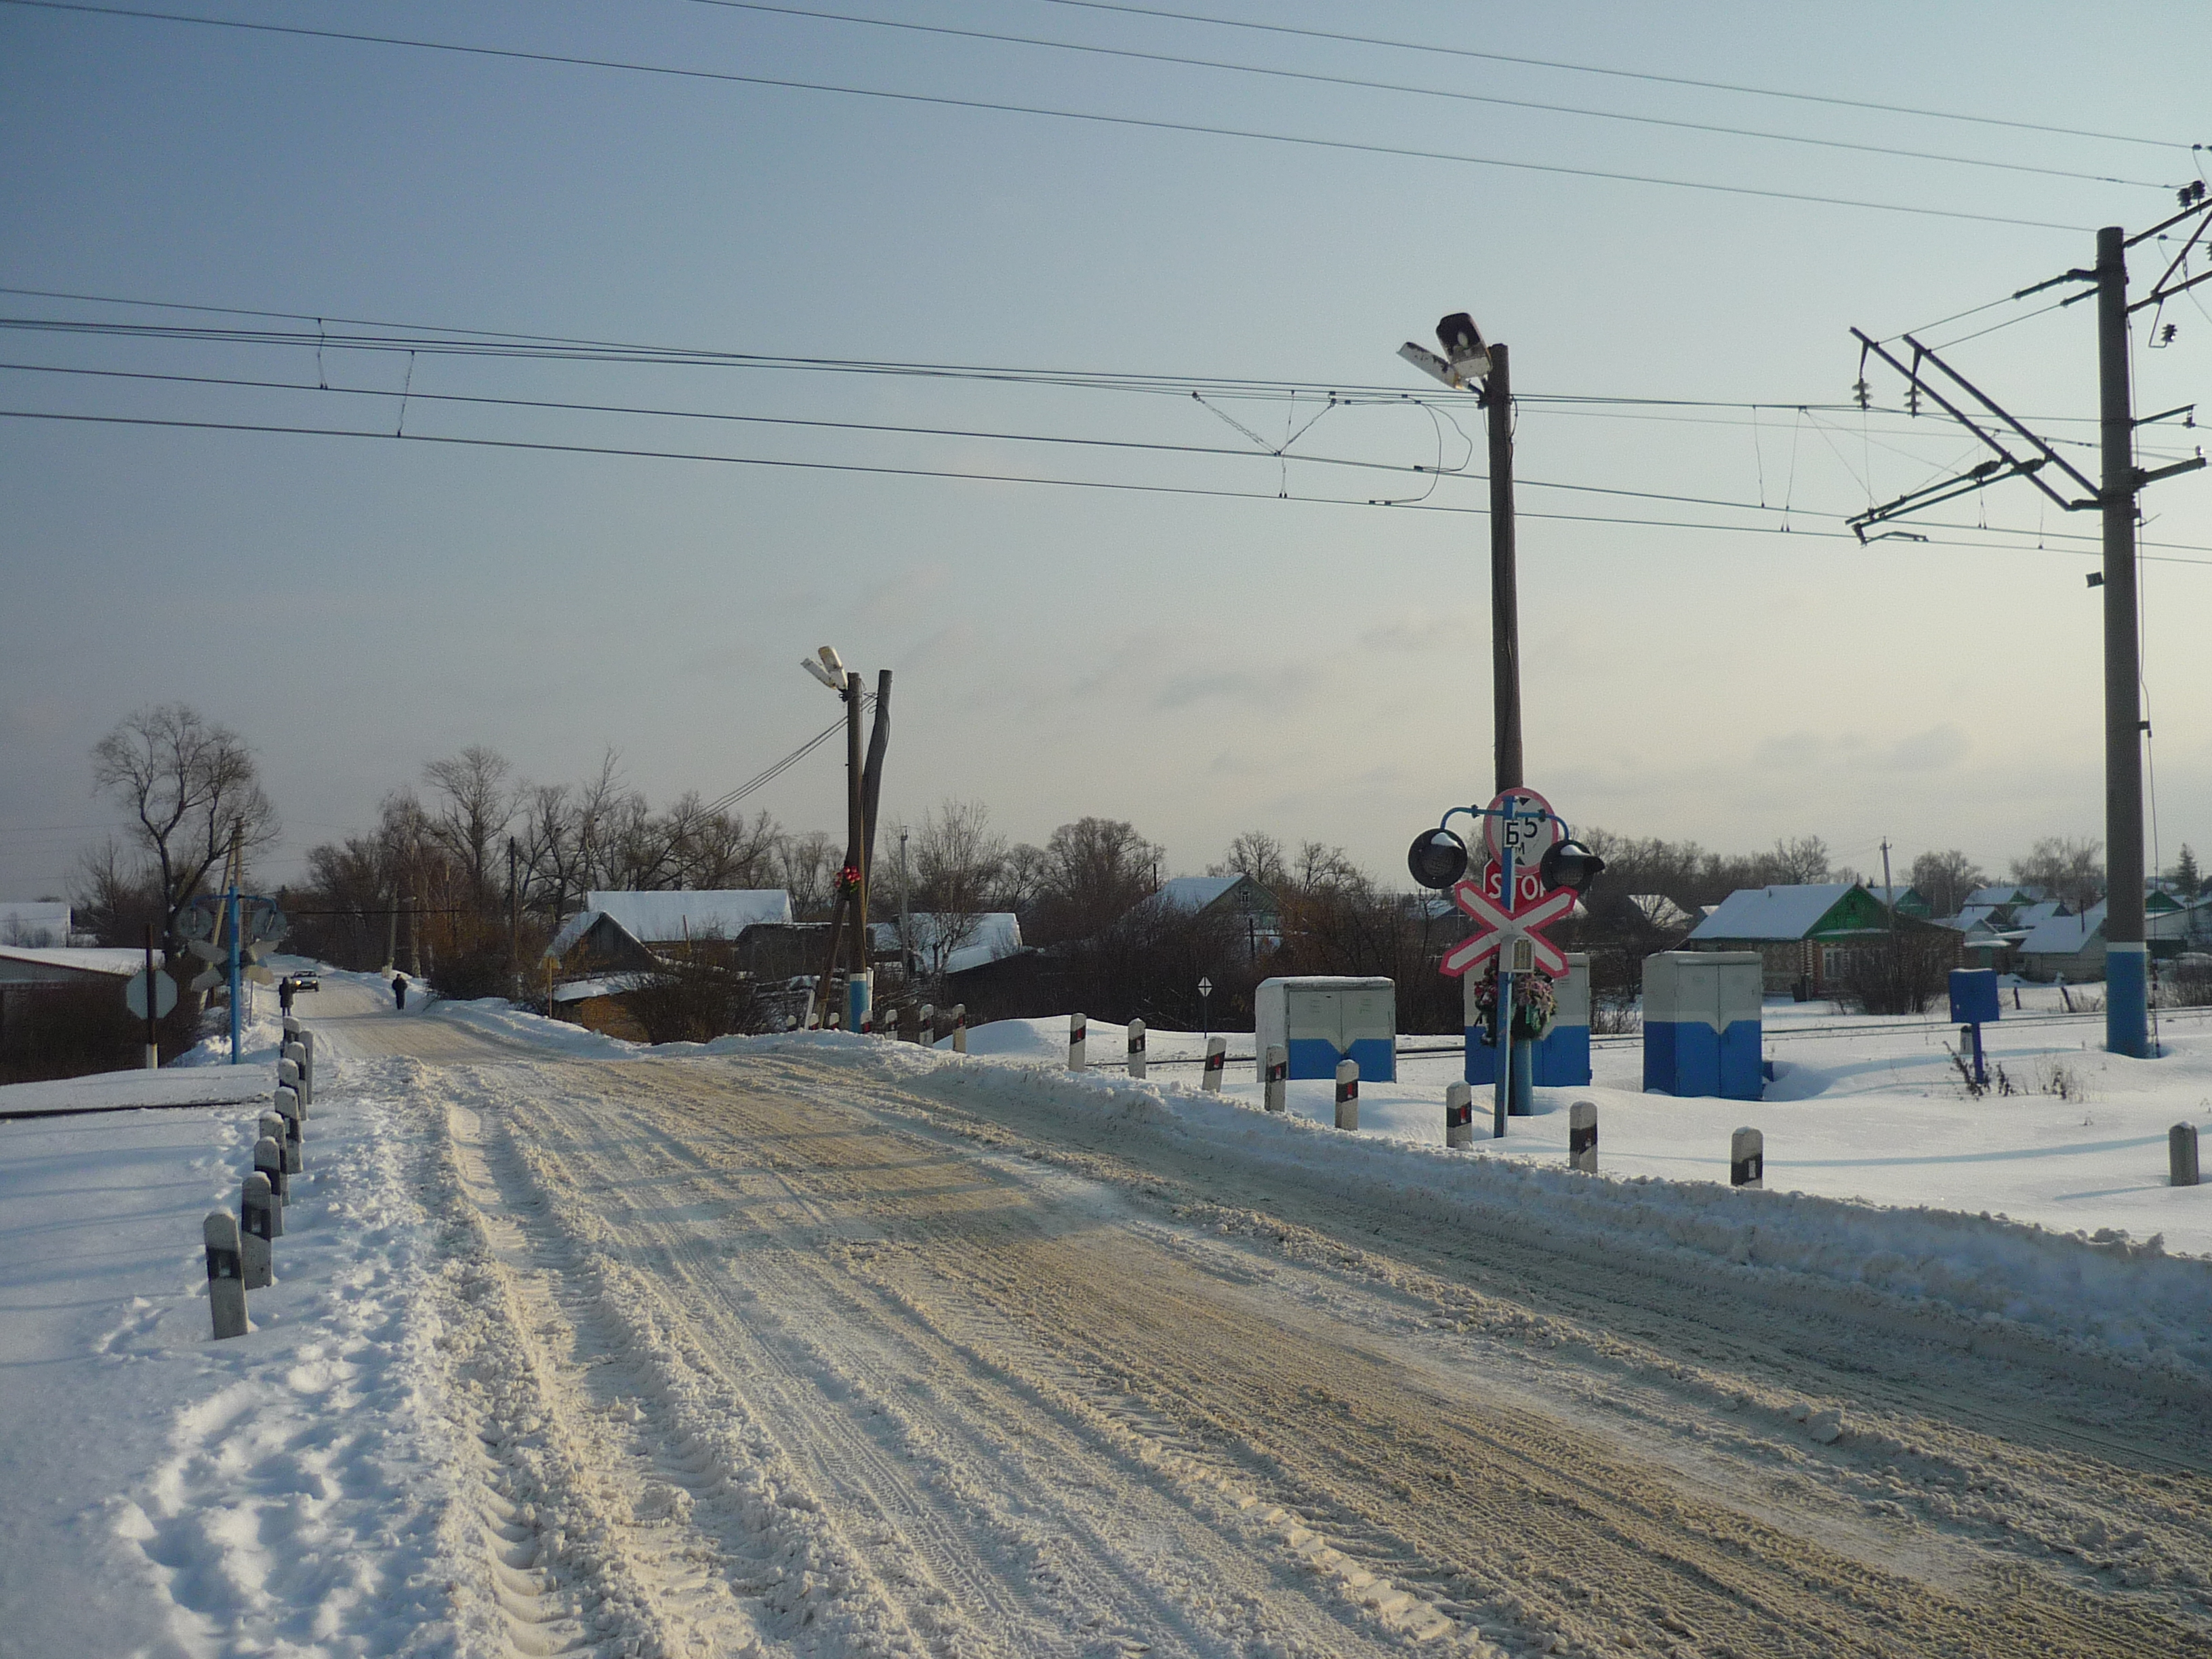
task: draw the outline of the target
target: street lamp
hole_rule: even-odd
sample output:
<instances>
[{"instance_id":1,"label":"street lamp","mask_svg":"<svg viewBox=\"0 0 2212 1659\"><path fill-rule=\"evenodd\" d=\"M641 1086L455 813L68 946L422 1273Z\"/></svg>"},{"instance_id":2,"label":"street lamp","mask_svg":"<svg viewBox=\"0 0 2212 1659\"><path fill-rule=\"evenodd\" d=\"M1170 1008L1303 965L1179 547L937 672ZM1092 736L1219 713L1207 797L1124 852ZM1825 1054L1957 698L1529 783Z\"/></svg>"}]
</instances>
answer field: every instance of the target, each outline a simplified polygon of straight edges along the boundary
<instances>
[{"instance_id":1,"label":"street lamp","mask_svg":"<svg viewBox=\"0 0 2212 1659\"><path fill-rule=\"evenodd\" d=\"M1397 354L1454 390L1475 389L1486 414L1491 521L1495 781L1498 793L1523 784L1517 637L1517 595L1512 460L1512 412L1508 351L1505 344L1486 343L1468 313L1459 313L1441 319L1436 331L1443 356L1408 341Z\"/></svg>"},{"instance_id":2,"label":"street lamp","mask_svg":"<svg viewBox=\"0 0 2212 1659\"><path fill-rule=\"evenodd\" d=\"M861 743L862 678L858 672L846 670L834 647L819 647L817 657L801 659L802 666L818 682L837 692L845 703L847 718L848 793L848 857L839 875L823 981L825 1000L836 962L842 919L848 905L854 918L854 941L848 983L845 1029L860 1030L868 1013L871 987L867 963L867 908Z\"/></svg>"}]
</instances>

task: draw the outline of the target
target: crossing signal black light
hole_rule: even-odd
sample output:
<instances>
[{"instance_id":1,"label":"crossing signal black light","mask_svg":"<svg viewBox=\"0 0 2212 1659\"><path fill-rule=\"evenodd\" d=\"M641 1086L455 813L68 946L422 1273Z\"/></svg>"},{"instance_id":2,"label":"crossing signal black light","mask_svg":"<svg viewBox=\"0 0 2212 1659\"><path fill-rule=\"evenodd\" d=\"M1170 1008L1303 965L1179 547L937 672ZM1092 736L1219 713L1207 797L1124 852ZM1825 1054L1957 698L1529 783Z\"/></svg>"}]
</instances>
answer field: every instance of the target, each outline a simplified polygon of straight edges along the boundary
<instances>
[{"instance_id":1,"label":"crossing signal black light","mask_svg":"<svg viewBox=\"0 0 2212 1659\"><path fill-rule=\"evenodd\" d=\"M1408 854L1408 869L1414 881L1424 887L1440 890L1449 889L1464 876L1469 860L1466 845L1455 833L1442 828L1422 832L1413 842Z\"/></svg>"},{"instance_id":2,"label":"crossing signal black light","mask_svg":"<svg viewBox=\"0 0 2212 1659\"><path fill-rule=\"evenodd\" d=\"M1557 842L1542 856L1539 872L1546 888L1566 888L1579 896L1587 890L1604 871L1605 861L1576 840L1565 839Z\"/></svg>"}]
</instances>

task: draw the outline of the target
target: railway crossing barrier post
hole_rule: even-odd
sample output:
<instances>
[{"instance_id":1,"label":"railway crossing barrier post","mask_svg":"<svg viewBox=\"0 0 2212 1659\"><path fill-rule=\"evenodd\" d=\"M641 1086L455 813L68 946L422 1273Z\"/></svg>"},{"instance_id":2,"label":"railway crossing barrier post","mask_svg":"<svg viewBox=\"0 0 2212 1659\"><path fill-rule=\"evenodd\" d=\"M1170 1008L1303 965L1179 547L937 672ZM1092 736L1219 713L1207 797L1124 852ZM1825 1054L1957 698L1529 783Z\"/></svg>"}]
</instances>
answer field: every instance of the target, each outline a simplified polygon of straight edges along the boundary
<instances>
[{"instance_id":1,"label":"railway crossing barrier post","mask_svg":"<svg viewBox=\"0 0 2212 1659\"><path fill-rule=\"evenodd\" d=\"M1472 1086L1465 1081L1455 1081L1448 1085L1445 1103L1445 1141L1448 1147L1459 1147L1471 1145L1473 1138L1472 1120Z\"/></svg>"},{"instance_id":2,"label":"railway crossing barrier post","mask_svg":"<svg viewBox=\"0 0 2212 1659\"><path fill-rule=\"evenodd\" d=\"M1087 1069L1087 1027L1085 1015L1079 1012L1070 1015L1067 1066L1072 1071L1080 1072Z\"/></svg>"},{"instance_id":3,"label":"railway crossing barrier post","mask_svg":"<svg viewBox=\"0 0 2212 1659\"><path fill-rule=\"evenodd\" d=\"M2193 1124L2177 1123L2169 1129L2170 1184L2177 1187L2199 1185L2200 1176L2197 1129Z\"/></svg>"},{"instance_id":4,"label":"railway crossing barrier post","mask_svg":"<svg viewBox=\"0 0 2212 1659\"><path fill-rule=\"evenodd\" d=\"M1335 1126L1339 1130L1357 1131L1358 1127L1358 1066L1357 1062L1347 1059L1337 1064L1335 1077Z\"/></svg>"},{"instance_id":5,"label":"railway crossing barrier post","mask_svg":"<svg viewBox=\"0 0 2212 1659\"><path fill-rule=\"evenodd\" d=\"M1127 1068L1128 1076L1133 1080L1145 1080L1147 1074L1146 1027L1142 1018L1132 1018L1127 1025Z\"/></svg>"},{"instance_id":6,"label":"railway crossing barrier post","mask_svg":"<svg viewBox=\"0 0 2212 1659\"><path fill-rule=\"evenodd\" d=\"M1732 1133L1730 1154L1731 1164L1730 1180L1733 1187L1763 1188L1763 1133L1756 1127L1740 1127Z\"/></svg>"},{"instance_id":7,"label":"railway crossing barrier post","mask_svg":"<svg viewBox=\"0 0 2212 1659\"><path fill-rule=\"evenodd\" d=\"M955 1005L951 1012L954 1023L952 1035L953 1052L965 1055L968 1052L968 1023L964 1004Z\"/></svg>"},{"instance_id":8,"label":"railway crossing barrier post","mask_svg":"<svg viewBox=\"0 0 2212 1659\"><path fill-rule=\"evenodd\" d=\"M214 1340L245 1336L248 1329L246 1292L243 1280L240 1233L237 1222L226 1210L209 1213L203 1224Z\"/></svg>"},{"instance_id":9,"label":"railway crossing barrier post","mask_svg":"<svg viewBox=\"0 0 2212 1659\"><path fill-rule=\"evenodd\" d=\"M1580 1101L1570 1105L1570 1167L1591 1175L1597 1174L1598 1143L1597 1110L1594 1102Z\"/></svg>"},{"instance_id":10,"label":"railway crossing barrier post","mask_svg":"<svg viewBox=\"0 0 2212 1659\"><path fill-rule=\"evenodd\" d=\"M242 1285L246 1289L267 1287L273 1283L272 1237L276 1218L274 1196L266 1176L258 1171L246 1176L243 1183L240 1216Z\"/></svg>"},{"instance_id":11,"label":"railway crossing barrier post","mask_svg":"<svg viewBox=\"0 0 2212 1659\"><path fill-rule=\"evenodd\" d=\"M1208 1037L1203 1070L1202 1086L1204 1091L1216 1093L1220 1091L1225 1065L1226 1038L1219 1035Z\"/></svg>"},{"instance_id":12,"label":"railway crossing barrier post","mask_svg":"<svg viewBox=\"0 0 2212 1659\"><path fill-rule=\"evenodd\" d=\"M1262 1066L1265 1109L1271 1113L1281 1113L1286 1110L1288 1060L1286 1046L1279 1044L1270 1044L1265 1048Z\"/></svg>"}]
</instances>

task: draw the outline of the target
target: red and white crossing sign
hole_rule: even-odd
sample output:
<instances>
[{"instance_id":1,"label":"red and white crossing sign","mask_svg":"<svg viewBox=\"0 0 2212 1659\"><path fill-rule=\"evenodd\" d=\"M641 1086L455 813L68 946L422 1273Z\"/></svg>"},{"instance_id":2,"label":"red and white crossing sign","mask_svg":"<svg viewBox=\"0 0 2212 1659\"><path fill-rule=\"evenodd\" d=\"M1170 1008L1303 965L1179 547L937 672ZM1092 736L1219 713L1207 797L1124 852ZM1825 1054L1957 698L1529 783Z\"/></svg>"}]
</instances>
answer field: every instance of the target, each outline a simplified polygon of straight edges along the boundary
<instances>
[{"instance_id":1,"label":"red and white crossing sign","mask_svg":"<svg viewBox=\"0 0 2212 1659\"><path fill-rule=\"evenodd\" d=\"M1492 800L1482 818L1486 842L1492 860L1502 860L1506 847L1511 846L1517 869L1534 871L1543 856L1559 838L1561 829L1545 797L1533 790L1518 786L1502 792Z\"/></svg>"},{"instance_id":2,"label":"red and white crossing sign","mask_svg":"<svg viewBox=\"0 0 2212 1659\"><path fill-rule=\"evenodd\" d=\"M1502 905L1472 880L1462 879L1451 890L1455 904L1480 924L1480 930L1445 955L1440 969L1446 976L1462 976L1512 940L1525 938L1530 942L1536 967L1553 978L1564 977L1568 969L1565 956L1540 929L1571 914L1576 902L1576 893L1565 888L1556 889L1527 904Z\"/></svg>"}]
</instances>

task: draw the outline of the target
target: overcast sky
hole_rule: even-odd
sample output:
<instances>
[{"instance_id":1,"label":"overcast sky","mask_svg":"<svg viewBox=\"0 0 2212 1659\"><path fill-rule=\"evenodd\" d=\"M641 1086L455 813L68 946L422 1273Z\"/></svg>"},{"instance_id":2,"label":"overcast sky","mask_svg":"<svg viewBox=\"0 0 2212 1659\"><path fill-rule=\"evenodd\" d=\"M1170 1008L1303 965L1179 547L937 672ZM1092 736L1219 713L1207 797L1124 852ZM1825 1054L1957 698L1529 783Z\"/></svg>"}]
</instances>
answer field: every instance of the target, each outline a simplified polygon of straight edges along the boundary
<instances>
[{"instance_id":1,"label":"overcast sky","mask_svg":"<svg viewBox=\"0 0 2212 1659\"><path fill-rule=\"evenodd\" d=\"M580 777L611 747L649 797L726 793L829 723L836 704L797 665L818 643L896 676L886 811L972 797L1022 840L1085 813L1129 818L1192 872L1247 827L1337 842L1391 878L1414 828L1491 791L1486 538L1480 417L1392 355L1462 307L1514 351L1528 779L1571 821L1740 849L1813 832L1856 867L1957 844L1994 867L2042 835L2103 836L2095 517L2045 510L2026 481L1931 511L1910 540L1856 545L1845 517L1982 457L1957 427L1903 413L1897 377L1870 367L1874 413L1847 408L1861 362L1848 327L1919 336L2095 476L2094 307L2043 310L2067 289L1942 321L2093 258L2094 228L2162 219L2203 161L2212 10L2199 4L1551 5L1189 3L1194 13L1426 44L1418 52L1036 0L847 0L843 14L1437 90L1454 99L680 0L450 6L209 1L204 15L495 48L474 54L0 5L0 281L15 289L284 314L233 315L0 293L6 318L320 336L321 345L9 328L0 408L198 422L201 428L0 419L0 898L61 892L101 823L87 750L132 708L180 698L248 738L288 829L275 878L441 754L483 742L538 781ZM2200 472L2150 492L2144 640L2160 852L2212 841L2212 483ZM1139 390L975 379L349 349L362 322L793 357L1160 376ZM2190 404L2212 370L2212 284L2166 307L2170 348L2136 319L2137 410ZM829 744L747 801L799 829L840 821L839 752ZM809 427L459 402L461 396L846 423ZM1191 395L1193 376L1282 383L1299 396ZM687 77L515 58L517 52L713 72ZM1440 394L1406 406L1326 398L1352 386ZM2147 456L2192 453L2179 420L2144 432ZM2139 290L2173 252L2146 244L2131 262ZM206 428L219 424L378 433L368 439Z\"/></svg>"}]
</instances>

